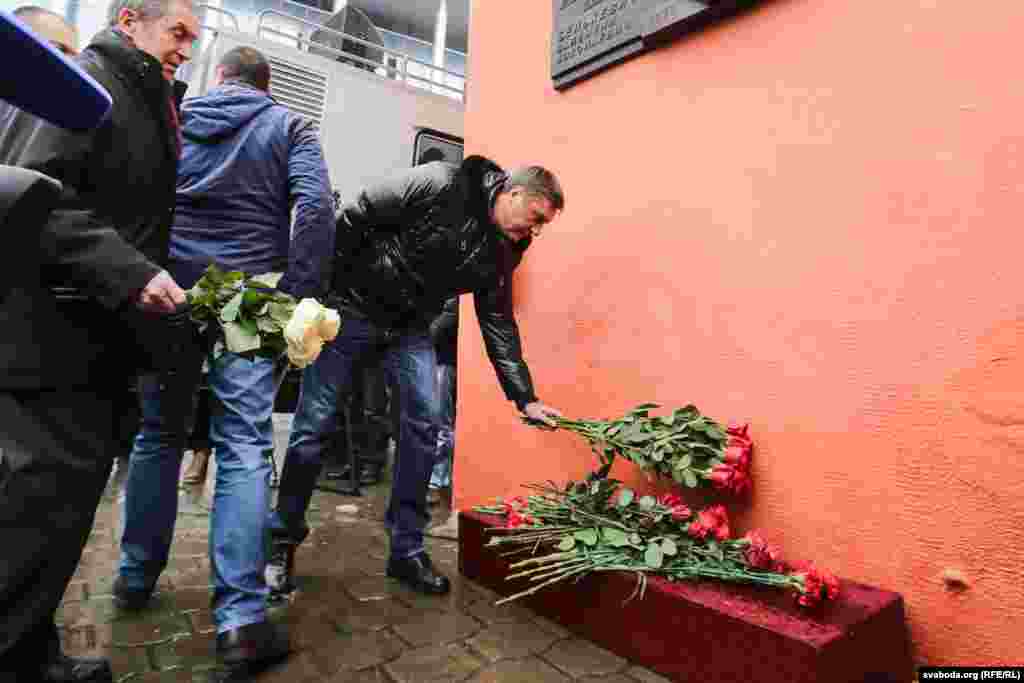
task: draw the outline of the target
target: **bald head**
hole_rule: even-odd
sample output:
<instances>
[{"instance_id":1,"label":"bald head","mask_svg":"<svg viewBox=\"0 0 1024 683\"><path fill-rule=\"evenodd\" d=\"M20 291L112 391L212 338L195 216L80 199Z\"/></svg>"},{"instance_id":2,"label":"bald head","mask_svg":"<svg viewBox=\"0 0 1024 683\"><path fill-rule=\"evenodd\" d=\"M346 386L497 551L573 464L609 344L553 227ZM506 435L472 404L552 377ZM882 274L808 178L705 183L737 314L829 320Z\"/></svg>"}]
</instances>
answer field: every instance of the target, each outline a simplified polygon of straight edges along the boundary
<instances>
[{"instance_id":1,"label":"bald head","mask_svg":"<svg viewBox=\"0 0 1024 683\"><path fill-rule=\"evenodd\" d=\"M33 6L25 6L17 9L13 12L14 16L28 25L32 31L49 42L57 49L66 55L73 56L78 55L78 40L77 31L63 17L58 14L42 8Z\"/></svg>"}]
</instances>

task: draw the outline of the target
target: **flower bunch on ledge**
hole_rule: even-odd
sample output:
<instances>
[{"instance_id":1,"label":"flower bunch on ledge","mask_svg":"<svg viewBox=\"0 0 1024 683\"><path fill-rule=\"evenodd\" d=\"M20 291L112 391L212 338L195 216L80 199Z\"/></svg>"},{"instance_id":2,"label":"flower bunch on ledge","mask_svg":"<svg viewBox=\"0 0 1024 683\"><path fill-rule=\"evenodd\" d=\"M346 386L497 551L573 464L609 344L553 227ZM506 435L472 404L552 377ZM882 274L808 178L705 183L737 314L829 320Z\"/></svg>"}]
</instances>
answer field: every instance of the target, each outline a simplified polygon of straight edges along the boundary
<instances>
[{"instance_id":1,"label":"flower bunch on ledge","mask_svg":"<svg viewBox=\"0 0 1024 683\"><path fill-rule=\"evenodd\" d=\"M713 580L764 585L793 591L799 605L810 608L839 596L839 583L831 573L805 562L789 564L757 531L733 539L726 510L719 504L694 512L676 495L637 497L633 490L621 487L619 482L593 473L587 481L571 483L561 490L552 484L528 486L539 493L474 509L480 512L505 516L505 526L491 529L494 534L487 545L513 548L505 556L530 555L513 563L507 579L524 578L533 584L530 588L500 600L498 604L536 593L547 586L598 571L634 572L638 580L636 595L643 596L649 574L671 580Z\"/></svg>"},{"instance_id":2,"label":"flower bunch on ledge","mask_svg":"<svg viewBox=\"0 0 1024 683\"><path fill-rule=\"evenodd\" d=\"M750 473L753 445L747 424L734 423L724 426L701 414L693 404L677 409L665 416L650 416L648 411L661 407L654 403L643 403L616 420L575 420L556 417L558 427L575 433L587 440L602 462L601 474L607 474L615 457L623 457L644 470L692 488L707 484L735 495L743 495L751 489Z\"/></svg>"}]
</instances>

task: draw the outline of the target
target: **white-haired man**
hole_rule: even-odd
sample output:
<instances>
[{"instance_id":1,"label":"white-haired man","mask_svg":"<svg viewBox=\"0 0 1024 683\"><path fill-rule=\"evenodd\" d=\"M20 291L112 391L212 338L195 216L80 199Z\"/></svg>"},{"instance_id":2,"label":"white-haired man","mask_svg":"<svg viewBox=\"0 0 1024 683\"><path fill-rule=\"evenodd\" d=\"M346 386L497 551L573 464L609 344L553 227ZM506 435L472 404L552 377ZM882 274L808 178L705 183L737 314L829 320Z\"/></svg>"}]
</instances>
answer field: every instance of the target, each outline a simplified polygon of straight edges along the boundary
<instances>
[{"instance_id":1,"label":"white-haired man","mask_svg":"<svg viewBox=\"0 0 1024 683\"><path fill-rule=\"evenodd\" d=\"M180 145L176 97L184 93L172 83L175 69L189 57L200 27L190 0L114 0L108 28L97 35L78 58L79 65L109 91L114 105L109 119L90 134L73 134L7 105L0 105L0 163L34 169L62 181L65 193L44 226L25 226L38 231L44 261L36 279L19 283L0 303L0 322L5 338L0 348L0 448L5 452L0 474L0 624L0 681L113 681L108 661L69 658L62 654L53 616L80 558L118 446L114 429L117 403L137 370L166 356L175 333L166 316L185 302L184 292L165 271Z\"/></svg>"}]
</instances>

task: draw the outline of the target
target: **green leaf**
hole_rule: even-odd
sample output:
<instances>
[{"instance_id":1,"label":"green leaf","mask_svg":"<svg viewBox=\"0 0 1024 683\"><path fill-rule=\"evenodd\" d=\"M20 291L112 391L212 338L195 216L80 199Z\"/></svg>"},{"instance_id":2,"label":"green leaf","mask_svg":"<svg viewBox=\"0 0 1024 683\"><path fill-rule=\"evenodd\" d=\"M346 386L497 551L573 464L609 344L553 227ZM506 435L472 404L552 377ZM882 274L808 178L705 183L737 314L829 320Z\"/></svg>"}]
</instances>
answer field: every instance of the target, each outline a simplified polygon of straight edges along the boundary
<instances>
[{"instance_id":1,"label":"green leaf","mask_svg":"<svg viewBox=\"0 0 1024 683\"><path fill-rule=\"evenodd\" d=\"M724 549L715 541L708 541L706 548L721 562L724 562L725 556Z\"/></svg>"},{"instance_id":2,"label":"green leaf","mask_svg":"<svg viewBox=\"0 0 1024 683\"><path fill-rule=\"evenodd\" d=\"M684 469L689 468L692 464L693 457L688 453L681 456L676 462L674 466L677 469Z\"/></svg>"},{"instance_id":3,"label":"green leaf","mask_svg":"<svg viewBox=\"0 0 1024 683\"><path fill-rule=\"evenodd\" d=\"M268 291L257 289L245 289L243 295L243 307L254 312L261 308L266 303L270 301L272 295Z\"/></svg>"},{"instance_id":4,"label":"green leaf","mask_svg":"<svg viewBox=\"0 0 1024 683\"><path fill-rule=\"evenodd\" d=\"M296 304L293 302L284 303L279 301L275 301L269 304L268 314L273 320L279 324L282 329L286 326L294 312Z\"/></svg>"},{"instance_id":5,"label":"green leaf","mask_svg":"<svg viewBox=\"0 0 1024 683\"><path fill-rule=\"evenodd\" d=\"M693 471L689 469L683 471L684 482L687 487L692 488L696 488L698 484L698 480L697 477Z\"/></svg>"},{"instance_id":6,"label":"green leaf","mask_svg":"<svg viewBox=\"0 0 1024 683\"><path fill-rule=\"evenodd\" d=\"M603 527L601 530L601 534L606 543L614 547L621 547L629 545L629 539L627 534L622 530L612 527Z\"/></svg>"},{"instance_id":7,"label":"green leaf","mask_svg":"<svg viewBox=\"0 0 1024 683\"><path fill-rule=\"evenodd\" d=\"M245 331L251 335L259 335L259 329L257 321L251 318L246 317L246 318L239 316L235 322L241 326Z\"/></svg>"},{"instance_id":8,"label":"green leaf","mask_svg":"<svg viewBox=\"0 0 1024 683\"><path fill-rule=\"evenodd\" d=\"M664 538L661 543L661 549L664 554L668 556L673 556L677 554L678 549L674 541L669 538Z\"/></svg>"},{"instance_id":9,"label":"green leaf","mask_svg":"<svg viewBox=\"0 0 1024 683\"><path fill-rule=\"evenodd\" d=\"M639 534L634 532L629 535L629 540L631 544L637 545L642 542L642 538Z\"/></svg>"},{"instance_id":10,"label":"green leaf","mask_svg":"<svg viewBox=\"0 0 1024 683\"><path fill-rule=\"evenodd\" d=\"M663 552L660 546L656 543L653 542L648 545L644 556L645 562L650 568L658 569L662 566L664 558Z\"/></svg>"},{"instance_id":11,"label":"green leaf","mask_svg":"<svg viewBox=\"0 0 1024 683\"><path fill-rule=\"evenodd\" d=\"M565 536L558 545L557 547L559 550L566 551L573 549L575 546L575 539L571 536Z\"/></svg>"},{"instance_id":12,"label":"green leaf","mask_svg":"<svg viewBox=\"0 0 1024 683\"><path fill-rule=\"evenodd\" d=\"M227 323L235 321L238 315L239 310L243 300L243 292L238 292L225 305L221 311L221 320Z\"/></svg>"},{"instance_id":13,"label":"green leaf","mask_svg":"<svg viewBox=\"0 0 1024 683\"><path fill-rule=\"evenodd\" d=\"M577 539L583 542L588 546L595 546L598 541L598 533L596 529L590 528L577 531L572 534Z\"/></svg>"},{"instance_id":14,"label":"green leaf","mask_svg":"<svg viewBox=\"0 0 1024 683\"><path fill-rule=\"evenodd\" d=\"M278 333L282 331L282 326L270 317L268 316L259 316L256 320L257 327L260 331L270 333Z\"/></svg>"},{"instance_id":15,"label":"green leaf","mask_svg":"<svg viewBox=\"0 0 1024 683\"><path fill-rule=\"evenodd\" d=\"M622 489L618 501L618 507L624 508L630 505L634 499L635 495L631 489Z\"/></svg>"},{"instance_id":16,"label":"green leaf","mask_svg":"<svg viewBox=\"0 0 1024 683\"><path fill-rule=\"evenodd\" d=\"M258 334L253 334L240 324L235 322L228 322L223 325L225 336L225 346L227 350L236 353L243 353L248 351L252 351L260 347L260 338Z\"/></svg>"},{"instance_id":17,"label":"green leaf","mask_svg":"<svg viewBox=\"0 0 1024 683\"><path fill-rule=\"evenodd\" d=\"M280 280L283 276L283 272L277 273L267 273L255 276L250 279L250 281L271 288L276 288Z\"/></svg>"},{"instance_id":18,"label":"green leaf","mask_svg":"<svg viewBox=\"0 0 1024 683\"><path fill-rule=\"evenodd\" d=\"M655 506L656 500L653 496L645 495L639 499L638 503L641 508L645 510L650 510Z\"/></svg>"},{"instance_id":19,"label":"green leaf","mask_svg":"<svg viewBox=\"0 0 1024 683\"><path fill-rule=\"evenodd\" d=\"M646 416L649 410L659 408L661 404L649 403L644 403L637 406L629 412L629 415L638 416Z\"/></svg>"}]
</instances>

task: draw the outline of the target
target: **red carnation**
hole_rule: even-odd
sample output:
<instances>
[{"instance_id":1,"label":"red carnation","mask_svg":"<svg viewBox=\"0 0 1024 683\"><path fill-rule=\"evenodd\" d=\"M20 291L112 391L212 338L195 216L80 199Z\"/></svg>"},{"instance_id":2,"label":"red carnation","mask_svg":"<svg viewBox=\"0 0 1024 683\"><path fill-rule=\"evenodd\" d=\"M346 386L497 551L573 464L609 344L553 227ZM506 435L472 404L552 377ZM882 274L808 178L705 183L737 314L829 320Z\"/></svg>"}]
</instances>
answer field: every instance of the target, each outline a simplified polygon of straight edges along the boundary
<instances>
[{"instance_id":1,"label":"red carnation","mask_svg":"<svg viewBox=\"0 0 1024 683\"><path fill-rule=\"evenodd\" d=\"M670 509L682 504L684 502L682 498L675 494L666 494L658 497L657 502L662 506Z\"/></svg>"},{"instance_id":2,"label":"red carnation","mask_svg":"<svg viewBox=\"0 0 1024 683\"><path fill-rule=\"evenodd\" d=\"M685 505L677 505L670 508L670 513L673 519L677 521L682 521L692 517L692 511Z\"/></svg>"},{"instance_id":3,"label":"red carnation","mask_svg":"<svg viewBox=\"0 0 1024 683\"><path fill-rule=\"evenodd\" d=\"M728 425L726 430L728 434L736 436L747 437L749 429L749 423L730 422Z\"/></svg>"},{"instance_id":4,"label":"red carnation","mask_svg":"<svg viewBox=\"0 0 1024 683\"><path fill-rule=\"evenodd\" d=\"M757 531L747 533L743 538L750 542L744 552L745 559L751 567L768 571L780 571L784 566L778 549L767 542Z\"/></svg>"},{"instance_id":5,"label":"red carnation","mask_svg":"<svg viewBox=\"0 0 1024 683\"><path fill-rule=\"evenodd\" d=\"M751 488L751 484L749 476L745 470L733 466L729 464L720 464L715 466L711 472L707 477L717 489L728 491L737 495L741 495Z\"/></svg>"},{"instance_id":6,"label":"red carnation","mask_svg":"<svg viewBox=\"0 0 1024 683\"><path fill-rule=\"evenodd\" d=\"M730 532L727 513L724 507L720 505L715 505L703 510L697 515L697 519L688 526L688 533L695 538L704 539L712 536L721 542L729 538Z\"/></svg>"},{"instance_id":7,"label":"red carnation","mask_svg":"<svg viewBox=\"0 0 1024 683\"><path fill-rule=\"evenodd\" d=\"M505 511L509 514L526 508L528 504L526 500L520 496L518 496L504 503Z\"/></svg>"},{"instance_id":8,"label":"red carnation","mask_svg":"<svg viewBox=\"0 0 1024 683\"><path fill-rule=\"evenodd\" d=\"M506 528L516 528L525 524L526 522L526 517L513 510L508 513L506 524Z\"/></svg>"},{"instance_id":9,"label":"red carnation","mask_svg":"<svg viewBox=\"0 0 1024 683\"><path fill-rule=\"evenodd\" d=\"M726 463L734 465L744 470L748 470L750 465L751 455L751 450L749 446L730 445L725 449L724 459Z\"/></svg>"},{"instance_id":10,"label":"red carnation","mask_svg":"<svg viewBox=\"0 0 1024 683\"><path fill-rule=\"evenodd\" d=\"M732 492L736 495L742 495L748 492L752 487L752 483L749 474L747 470L735 470L732 481Z\"/></svg>"},{"instance_id":11,"label":"red carnation","mask_svg":"<svg viewBox=\"0 0 1024 683\"><path fill-rule=\"evenodd\" d=\"M820 568L809 562L799 562L794 565L793 576L803 579L803 589L796 594L797 603L805 607L813 607L825 600L836 600L840 592L838 579L832 573Z\"/></svg>"}]
</instances>

